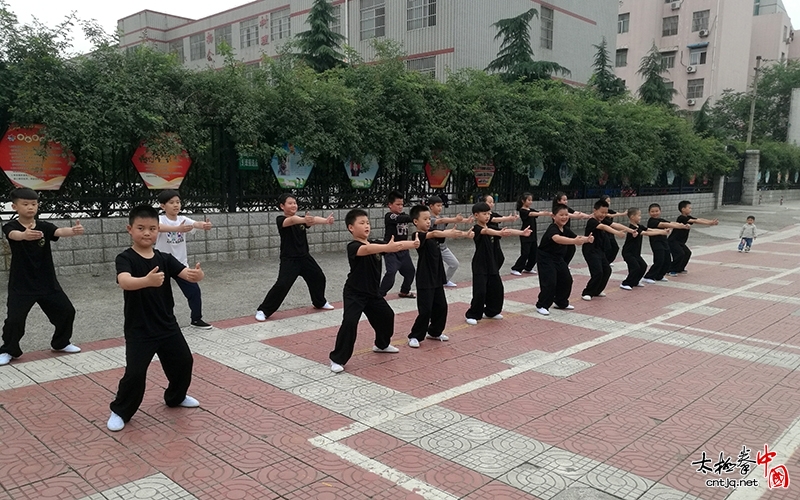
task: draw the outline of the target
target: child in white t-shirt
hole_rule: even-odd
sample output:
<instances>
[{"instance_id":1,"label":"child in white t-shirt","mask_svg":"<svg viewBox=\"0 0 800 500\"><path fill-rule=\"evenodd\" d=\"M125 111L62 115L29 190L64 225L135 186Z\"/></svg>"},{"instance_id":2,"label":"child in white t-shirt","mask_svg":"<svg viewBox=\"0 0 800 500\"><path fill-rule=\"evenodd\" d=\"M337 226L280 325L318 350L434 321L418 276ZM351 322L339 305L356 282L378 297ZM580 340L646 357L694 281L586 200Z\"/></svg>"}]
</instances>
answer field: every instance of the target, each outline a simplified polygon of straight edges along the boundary
<instances>
[{"instance_id":1,"label":"child in white t-shirt","mask_svg":"<svg viewBox=\"0 0 800 500\"><path fill-rule=\"evenodd\" d=\"M195 221L185 216L179 214L181 207L180 194L175 190L165 190L159 194L158 201L165 214L159 215L159 232L155 248L161 252L171 254L185 266L189 268L185 234L196 229L211 230L212 224L208 221ZM198 284L175 277L176 281L187 300L191 311L191 326L201 329L210 329L213 327L202 319L202 305L200 288Z\"/></svg>"}]
</instances>

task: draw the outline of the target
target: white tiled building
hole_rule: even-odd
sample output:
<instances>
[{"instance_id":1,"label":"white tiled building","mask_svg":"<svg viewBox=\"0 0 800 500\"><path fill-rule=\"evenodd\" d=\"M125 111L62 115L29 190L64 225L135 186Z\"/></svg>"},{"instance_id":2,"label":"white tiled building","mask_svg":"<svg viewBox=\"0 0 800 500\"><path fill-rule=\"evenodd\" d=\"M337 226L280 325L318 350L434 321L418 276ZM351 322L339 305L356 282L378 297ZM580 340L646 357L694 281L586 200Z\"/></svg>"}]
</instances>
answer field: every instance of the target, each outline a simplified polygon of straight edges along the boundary
<instances>
[{"instance_id":1,"label":"white tiled building","mask_svg":"<svg viewBox=\"0 0 800 500\"><path fill-rule=\"evenodd\" d=\"M377 36L402 41L410 69L426 72L443 81L448 69L456 70L467 67L484 69L495 56L500 46L493 23L503 18L513 17L533 7L540 13L532 22L531 40L536 59L554 61L571 70L569 82L586 83L592 72L593 45L605 37L612 48L615 40L618 0L443 0L334 0L336 20L333 28L347 37L348 43L367 59L373 55L369 41ZM123 18L117 23L123 49L148 44L159 50L176 52L189 68L221 67L223 63L217 47L223 40L233 48L237 58L246 63L258 63L263 55L276 56L278 47L293 35L308 29L306 19L313 0L257 0L201 19L195 20L147 10Z\"/></svg>"}]
</instances>

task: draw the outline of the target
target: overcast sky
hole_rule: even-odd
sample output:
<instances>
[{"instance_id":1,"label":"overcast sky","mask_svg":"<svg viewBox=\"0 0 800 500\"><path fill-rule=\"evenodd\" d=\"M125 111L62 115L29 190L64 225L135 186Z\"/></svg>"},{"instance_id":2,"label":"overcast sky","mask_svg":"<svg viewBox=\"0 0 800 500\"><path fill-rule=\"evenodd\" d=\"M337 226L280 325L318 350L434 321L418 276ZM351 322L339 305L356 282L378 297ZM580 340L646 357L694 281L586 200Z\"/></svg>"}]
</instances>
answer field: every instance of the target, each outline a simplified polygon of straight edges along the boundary
<instances>
[{"instance_id":1,"label":"overcast sky","mask_svg":"<svg viewBox=\"0 0 800 500\"><path fill-rule=\"evenodd\" d=\"M22 23L28 23L34 15L47 26L54 26L64 19L70 12L75 11L80 19L96 19L107 32L114 33L117 20L128 15L147 9L194 19L198 19L240 4L245 4L249 0L240 0L224 4L208 0L171 0L167 1L143 0L116 1L85 0L5 0ZM800 27L800 0L783 0L796 30ZM86 52L91 48L78 31L74 34L76 52Z\"/></svg>"}]
</instances>

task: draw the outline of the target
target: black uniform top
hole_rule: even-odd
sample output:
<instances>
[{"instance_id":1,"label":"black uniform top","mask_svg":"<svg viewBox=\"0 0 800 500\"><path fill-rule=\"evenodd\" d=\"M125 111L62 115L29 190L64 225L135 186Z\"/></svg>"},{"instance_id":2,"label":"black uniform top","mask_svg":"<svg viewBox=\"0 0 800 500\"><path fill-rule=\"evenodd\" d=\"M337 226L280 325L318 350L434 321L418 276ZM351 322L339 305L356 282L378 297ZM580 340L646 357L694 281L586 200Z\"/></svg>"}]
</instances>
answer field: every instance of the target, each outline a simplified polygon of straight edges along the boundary
<instances>
[{"instance_id":1,"label":"black uniform top","mask_svg":"<svg viewBox=\"0 0 800 500\"><path fill-rule=\"evenodd\" d=\"M440 246L436 238L428 237L429 232L417 232L420 243L418 250L418 258L416 272L416 276L417 288L429 289L442 287L447 281Z\"/></svg>"},{"instance_id":2,"label":"black uniform top","mask_svg":"<svg viewBox=\"0 0 800 500\"><path fill-rule=\"evenodd\" d=\"M388 243L393 235L394 237L394 241L404 241L408 239L408 224L412 221L409 215L404 213L396 214L389 212L385 215L385 225L384 242Z\"/></svg>"},{"instance_id":3,"label":"black uniform top","mask_svg":"<svg viewBox=\"0 0 800 500\"><path fill-rule=\"evenodd\" d=\"M593 251L597 250L602 252L605 246L606 240L609 236L613 238L613 235L609 235L603 230L598 227L606 222L600 221L593 217L589 219L588 218L585 229L585 236L593 235L594 239L593 243L584 243L583 248L588 251Z\"/></svg>"},{"instance_id":4,"label":"black uniform top","mask_svg":"<svg viewBox=\"0 0 800 500\"><path fill-rule=\"evenodd\" d=\"M483 232L486 228L476 224L473 228L475 248L475 252L472 261L472 270L473 274L484 275L499 275L495 251L496 241L499 237L489 235Z\"/></svg>"},{"instance_id":5,"label":"black uniform top","mask_svg":"<svg viewBox=\"0 0 800 500\"><path fill-rule=\"evenodd\" d=\"M276 218L276 221L281 240L280 258L296 258L303 257L309 254L309 248L306 231L310 227L305 224L296 224L288 226L283 226L284 221L288 218L284 215L281 215Z\"/></svg>"},{"instance_id":6,"label":"black uniform top","mask_svg":"<svg viewBox=\"0 0 800 500\"><path fill-rule=\"evenodd\" d=\"M658 235L656 236L651 236L650 241L651 247L656 246L663 245L667 244L667 237L664 235ZM652 218L652 217L648 219L647 228L654 229L659 229L659 223L666 223L670 221L660 218Z\"/></svg>"},{"instance_id":7,"label":"black uniform top","mask_svg":"<svg viewBox=\"0 0 800 500\"><path fill-rule=\"evenodd\" d=\"M364 295L379 297L381 296L379 289L382 268L381 257L380 253L363 256L357 256L358 248L366 244L355 240L347 244L347 251L350 270L344 288L346 292L356 293Z\"/></svg>"},{"instance_id":8,"label":"black uniform top","mask_svg":"<svg viewBox=\"0 0 800 500\"><path fill-rule=\"evenodd\" d=\"M136 290L124 290L124 332L126 340L152 340L182 333L173 312L174 302L170 278L176 277L186 267L172 255L155 250L153 258L145 259L131 247L117 255L115 262L117 275L127 273L136 278L144 277L157 266L166 275L161 287L148 287Z\"/></svg>"},{"instance_id":9,"label":"black uniform top","mask_svg":"<svg viewBox=\"0 0 800 500\"><path fill-rule=\"evenodd\" d=\"M537 211L532 209L520 208L519 210L520 218L522 222L521 230L523 231L529 227L531 228L531 235L527 237L523 237L521 238L533 239L535 241L537 234L537 216L530 215L532 211Z\"/></svg>"},{"instance_id":10,"label":"black uniform top","mask_svg":"<svg viewBox=\"0 0 800 500\"><path fill-rule=\"evenodd\" d=\"M648 228L640 224L629 224L629 227L637 231L637 236L635 237L630 233L627 234L622 250L622 255L630 255L637 256L641 255L642 240L643 238L640 234Z\"/></svg>"},{"instance_id":11,"label":"black uniform top","mask_svg":"<svg viewBox=\"0 0 800 500\"><path fill-rule=\"evenodd\" d=\"M609 208L607 214L608 212L608 216L603 219L602 223L610 226L614 221L613 217L610 216L615 215L618 213L612 209Z\"/></svg>"},{"instance_id":12,"label":"black uniform top","mask_svg":"<svg viewBox=\"0 0 800 500\"><path fill-rule=\"evenodd\" d=\"M432 215L431 216L431 225L430 230L436 230L443 231L447 229L447 224L436 224L437 217ZM446 238L437 238L436 240L442 248L447 248L446 242Z\"/></svg>"},{"instance_id":13,"label":"black uniform top","mask_svg":"<svg viewBox=\"0 0 800 500\"><path fill-rule=\"evenodd\" d=\"M31 241L15 241L8 238L11 231L25 231L26 227L16 219L2 225L3 232L7 237L12 256L10 267L8 287L9 294L26 295L46 295L62 291L60 285L57 280L52 256L50 242L60 239L54 234L58 227L46 221L36 220L35 230L41 231L44 235L42 239Z\"/></svg>"},{"instance_id":14,"label":"black uniform top","mask_svg":"<svg viewBox=\"0 0 800 500\"><path fill-rule=\"evenodd\" d=\"M690 229L680 229L674 228L668 239L685 245L688 240L689 233ZM677 217L676 222L683 224L693 224L693 220L697 218L690 215L681 215Z\"/></svg>"},{"instance_id":15,"label":"black uniform top","mask_svg":"<svg viewBox=\"0 0 800 500\"><path fill-rule=\"evenodd\" d=\"M504 260L504 256L503 251L501 245L501 237L493 237L494 253L494 259L499 271L499 268ZM493 219L502 217L502 215L496 212L491 212L490 219L486 227L497 231L501 230L499 223L493 221L495 220Z\"/></svg>"},{"instance_id":16,"label":"black uniform top","mask_svg":"<svg viewBox=\"0 0 800 500\"><path fill-rule=\"evenodd\" d=\"M563 231L558 228L557 224L551 223L545 232L539 244L539 251L553 258L558 258L563 259L567 251L567 246L557 243L552 240L553 236L558 235L570 238L575 238L576 234L570 228L565 225Z\"/></svg>"}]
</instances>

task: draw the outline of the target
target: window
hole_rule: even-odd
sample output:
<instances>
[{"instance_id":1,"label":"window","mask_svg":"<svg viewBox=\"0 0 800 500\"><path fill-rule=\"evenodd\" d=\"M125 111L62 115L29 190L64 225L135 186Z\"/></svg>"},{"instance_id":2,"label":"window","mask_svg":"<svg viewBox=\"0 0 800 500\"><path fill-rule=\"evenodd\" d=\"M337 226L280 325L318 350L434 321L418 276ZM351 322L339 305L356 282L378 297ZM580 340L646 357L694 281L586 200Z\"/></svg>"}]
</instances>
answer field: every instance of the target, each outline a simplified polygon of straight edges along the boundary
<instances>
[{"instance_id":1,"label":"window","mask_svg":"<svg viewBox=\"0 0 800 500\"><path fill-rule=\"evenodd\" d=\"M215 29L215 53L220 53L220 46L222 42L225 42L229 47L233 48L232 41L232 25L226 25L228 26L220 27Z\"/></svg>"},{"instance_id":2,"label":"window","mask_svg":"<svg viewBox=\"0 0 800 500\"><path fill-rule=\"evenodd\" d=\"M554 13L553 9L545 7L541 7L540 17L541 21L541 31L540 44L542 48L549 49L553 48Z\"/></svg>"},{"instance_id":3,"label":"window","mask_svg":"<svg viewBox=\"0 0 800 500\"><path fill-rule=\"evenodd\" d=\"M692 99L703 98L704 83L704 79L688 79L687 98Z\"/></svg>"},{"instance_id":4,"label":"window","mask_svg":"<svg viewBox=\"0 0 800 500\"><path fill-rule=\"evenodd\" d=\"M630 14L628 13L618 15L618 34L626 33L629 32L629 28Z\"/></svg>"},{"instance_id":5,"label":"window","mask_svg":"<svg viewBox=\"0 0 800 500\"><path fill-rule=\"evenodd\" d=\"M436 0L407 0L407 30L412 30L436 25Z\"/></svg>"},{"instance_id":6,"label":"window","mask_svg":"<svg viewBox=\"0 0 800 500\"><path fill-rule=\"evenodd\" d=\"M661 54L662 69L671 69L675 67L676 52L665 52Z\"/></svg>"},{"instance_id":7,"label":"window","mask_svg":"<svg viewBox=\"0 0 800 500\"><path fill-rule=\"evenodd\" d=\"M286 8L272 13L270 19L271 37L273 41L284 39L288 39L291 35L290 22L290 8Z\"/></svg>"},{"instance_id":8,"label":"window","mask_svg":"<svg viewBox=\"0 0 800 500\"><path fill-rule=\"evenodd\" d=\"M706 64L707 50L706 46L701 48L690 49L690 58L689 65L699 65Z\"/></svg>"},{"instance_id":9,"label":"window","mask_svg":"<svg viewBox=\"0 0 800 500\"><path fill-rule=\"evenodd\" d=\"M385 36L385 0L361 0L360 7L360 28L361 40Z\"/></svg>"},{"instance_id":10,"label":"window","mask_svg":"<svg viewBox=\"0 0 800 500\"><path fill-rule=\"evenodd\" d=\"M205 54L205 43L204 34L200 33L201 34L192 35L190 38L190 60L195 61L204 58Z\"/></svg>"},{"instance_id":11,"label":"window","mask_svg":"<svg viewBox=\"0 0 800 500\"><path fill-rule=\"evenodd\" d=\"M788 31L788 27L784 25L783 28L783 40L788 43L789 37Z\"/></svg>"},{"instance_id":12,"label":"window","mask_svg":"<svg viewBox=\"0 0 800 500\"><path fill-rule=\"evenodd\" d=\"M669 89L674 89L674 82L672 81L664 81L665 87Z\"/></svg>"},{"instance_id":13,"label":"window","mask_svg":"<svg viewBox=\"0 0 800 500\"><path fill-rule=\"evenodd\" d=\"M627 66L628 49L621 49L616 51L615 67L623 67Z\"/></svg>"},{"instance_id":14,"label":"window","mask_svg":"<svg viewBox=\"0 0 800 500\"><path fill-rule=\"evenodd\" d=\"M240 22L240 48L244 48L258 45L259 41L259 24L258 17Z\"/></svg>"},{"instance_id":15,"label":"window","mask_svg":"<svg viewBox=\"0 0 800 500\"><path fill-rule=\"evenodd\" d=\"M692 27L692 32L696 32L700 30L707 30L709 25L709 19L710 11L708 10L693 12Z\"/></svg>"},{"instance_id":16,"label":"window","mask_svg":"<svg viewBox=\"0 0 800 500\"><path fill-rule=\"evenodd\" d=\"M342 22L341 18L342 10L341 5L337 5L332 7L332 11L333 19L330 24L330 30L335 33L342 34Z\"/></svg>"},{"instance_id":17,"label":"window","mask_svg":"<svg viewBox=\"0 0 800 500\"><path fill-rule=\"evenodd\" d=\"M668 36L677 35L678 31L678 26L679 16L671 16L662 19L662 36Z\"/></svg>"},{"instance_id":18,"label":"window","mask_svg":"<svg viewBox=\"0 0 800 500\"><path fill-rule=\"evenodd\" d=\"M407 69L410 71L416 71L424 75L430 76L431 78L435 78L435 65L436 57L434 56L420 58L407 60Z\"/></svg>"},{"instance_id":19,"label":"window","mask_svg":"<svg viewBox=\"0 0 800 500\"><path fill-rule=\"evenodd\" d=\"M182 64L185 62L184 49L184 44L183 39L179 39L181 40L176 40L169 43L169 52L176 55L178 62Z\"/></svg>"}]
</instances>

